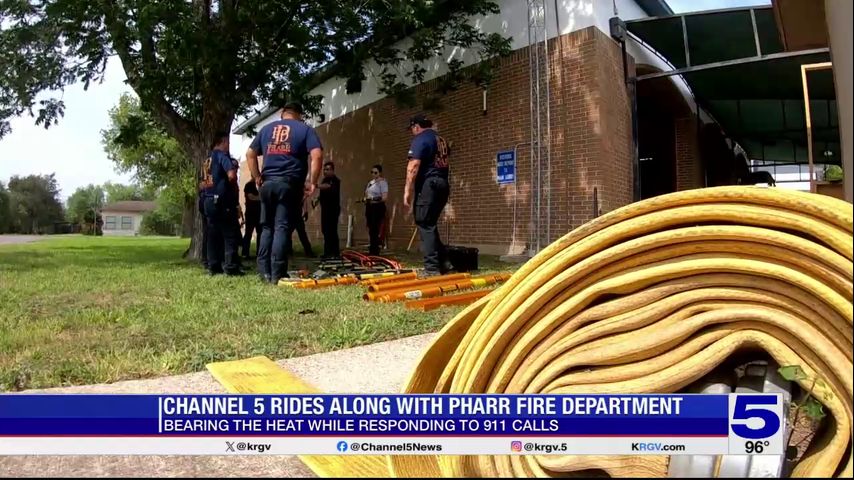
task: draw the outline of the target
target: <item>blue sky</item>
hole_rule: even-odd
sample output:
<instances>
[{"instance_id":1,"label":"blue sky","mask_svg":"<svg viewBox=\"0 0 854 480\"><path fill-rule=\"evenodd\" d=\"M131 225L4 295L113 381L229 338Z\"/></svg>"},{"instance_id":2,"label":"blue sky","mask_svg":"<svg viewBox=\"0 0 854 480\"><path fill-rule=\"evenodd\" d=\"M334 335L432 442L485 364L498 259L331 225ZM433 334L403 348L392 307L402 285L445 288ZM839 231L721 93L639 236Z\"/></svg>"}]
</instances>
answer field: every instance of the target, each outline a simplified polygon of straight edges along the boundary
<instances>
[{"instance_id":1,"label":"blue sky","mask_svg":"<svg viewBox=\"0 0 854 480\"><path fill-rule=\"evenodd\" d=\"M66 106L65 115L58 124L47 130L34 125L34 120L27 115L12 121L13 132L0 140L0 181L7 183L9 178L14 175L43 174L56 173L61 190L61 195L65 199L79 187L92 183L99 184L107 181L120 182L130 182L130 175L117 173L102 149L100 131L109 125L108 112L117 102L122 93L132 91L125 83L125 76L120 63L116 58L108 63L106 79L102 84L92 85L86 92L80 84L68 87L62 96ZM769 4L771 0L667 0L674 12L681 12L754 5ZM236 137L232 141L232 154L239 158L243 152L234 151L241 146Z\"/></svg>"}]
</instances>

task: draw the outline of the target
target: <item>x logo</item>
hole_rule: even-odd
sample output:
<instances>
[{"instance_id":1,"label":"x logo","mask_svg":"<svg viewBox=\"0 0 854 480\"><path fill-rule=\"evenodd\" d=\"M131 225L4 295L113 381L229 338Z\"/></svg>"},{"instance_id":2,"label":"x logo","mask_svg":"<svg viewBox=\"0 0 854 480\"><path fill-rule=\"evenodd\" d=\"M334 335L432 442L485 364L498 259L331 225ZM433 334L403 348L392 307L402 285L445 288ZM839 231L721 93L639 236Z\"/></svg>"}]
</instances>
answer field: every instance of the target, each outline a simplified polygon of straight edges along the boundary
<instances>
[{"instance_id":1,"label":"x logo","mask_svg":"<svg viewBox=\"0 0 854 480\"><path fill-rule=\"evenodd\" d=\"M234 447L234 442L230 442L226 441L225 443L226 443L227 450L225 451L230 452L235 452Z\"/></svg>"}]
</instances>

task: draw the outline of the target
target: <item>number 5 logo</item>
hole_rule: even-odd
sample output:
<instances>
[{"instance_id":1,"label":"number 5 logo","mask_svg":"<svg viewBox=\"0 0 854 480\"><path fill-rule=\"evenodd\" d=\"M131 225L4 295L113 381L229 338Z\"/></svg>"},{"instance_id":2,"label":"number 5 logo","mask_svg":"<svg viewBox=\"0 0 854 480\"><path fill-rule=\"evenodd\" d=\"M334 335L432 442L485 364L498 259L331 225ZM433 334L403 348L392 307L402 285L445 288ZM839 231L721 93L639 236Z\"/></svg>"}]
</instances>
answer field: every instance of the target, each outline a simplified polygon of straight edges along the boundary
<instances>
[{"instance_id":1,"label":"number 5 logo","mask_svg":"<svg viewBox=\"0 0 854 480\"><path fill-rule=\"evenodd\" d=\"M731 431L742 438L749 439L764 439L772 436L780 429L781 423L779 416L775 411L767 408L762 408L762 406L776 406L778 402L777 397L772 395L755 395L748 396L740 395L735 398L735 404L731 420ZM749 419L760 419L763 424L760 428L750 428L747 424Z\"/></svg>"}]
</instances>

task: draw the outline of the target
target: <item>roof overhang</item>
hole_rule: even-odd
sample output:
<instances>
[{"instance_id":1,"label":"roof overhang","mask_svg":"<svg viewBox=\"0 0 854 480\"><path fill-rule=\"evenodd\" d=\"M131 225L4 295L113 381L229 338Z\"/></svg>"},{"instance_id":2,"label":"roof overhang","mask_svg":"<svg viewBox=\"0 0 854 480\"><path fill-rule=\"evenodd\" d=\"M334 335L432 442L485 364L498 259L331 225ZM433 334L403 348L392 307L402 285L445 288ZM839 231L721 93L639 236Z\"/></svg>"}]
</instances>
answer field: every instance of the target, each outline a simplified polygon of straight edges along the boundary
<instances>
[{"instance_id":1,"label":"roof overhang","mask_svg":"<svg viewBox=\"0 0 854 480\"><path fill-rule=\"evenodd\" d=\"M274 106L269 106L257 112L246 120L240 123L233 131L234 134L241 135L252 131L254 126L277 111L279 109ZM645 13L653 17L671 15L674 13L665 0L636 0L637 3ZM314 75L310 83L316 86L334 77L337 72L336 65L333 63L318 70Z\"/></svg>"},{"instance_id":2,"label":"roof overhang","mask_svg":"<svg viewBox=\"0 0 854 480\"><path fill-rule=\"evenodd\" d=\"M715 118L727 134L741 145L752 158L783 162L804 163L808 161L806 127L801 65L830 62L827 45L805 43L804 37L784 43L781 29L777 23L777 6L797 0L787 0L772 7L743 8L708 11L629 21L625 24L633 37L652 48L667 59L674 70L638 76L637 81L648 81L680 74L689 85L697 102ZM841 157L836 100L832 71L819 69L808 74L814 152L827 153L820 162L837 164ZM792 45L816 47L792 51Z\"/></svg>"}]
</instances>

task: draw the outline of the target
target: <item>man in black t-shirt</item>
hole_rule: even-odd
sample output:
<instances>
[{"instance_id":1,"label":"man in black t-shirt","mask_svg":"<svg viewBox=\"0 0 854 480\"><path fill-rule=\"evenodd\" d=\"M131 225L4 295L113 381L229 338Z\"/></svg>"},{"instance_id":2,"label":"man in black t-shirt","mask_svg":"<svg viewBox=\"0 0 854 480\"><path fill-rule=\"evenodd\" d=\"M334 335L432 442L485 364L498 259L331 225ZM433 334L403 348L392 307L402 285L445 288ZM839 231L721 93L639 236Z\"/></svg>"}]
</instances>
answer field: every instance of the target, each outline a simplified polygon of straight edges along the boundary
<instances>
[{"instance_id":1,"label":"man in black t-shirt","mask_svg":"<svg viewBox=\"0 0 854 480\"><path fill-rule=\"evenodd\" d=\"M324 239L324 257L329 258L339 257L340 253L339 249L338 222L340 214L340 179L336 176L333 162L326 162L323 167L323 178L318 186L320 191L319 196L319 200L321 208L321 228Z\"/></svg>"},{"instance_id":2,"label":"man in black t-shirt","mask_svg":"<svg viewBox=\"0 0 854 480\"><path fill-rule=\"evenodd\" d=\"M254 234L256 241L256 255L260 240L261 228L260 224L261 208L260 195L254 181L250 180L244 185L245 209L244 217L245 221L245 232L242 241L242 255L245 259L250 257L251 240Z\"/></svg>"}]
</instances>

